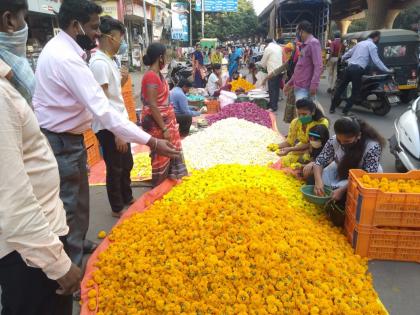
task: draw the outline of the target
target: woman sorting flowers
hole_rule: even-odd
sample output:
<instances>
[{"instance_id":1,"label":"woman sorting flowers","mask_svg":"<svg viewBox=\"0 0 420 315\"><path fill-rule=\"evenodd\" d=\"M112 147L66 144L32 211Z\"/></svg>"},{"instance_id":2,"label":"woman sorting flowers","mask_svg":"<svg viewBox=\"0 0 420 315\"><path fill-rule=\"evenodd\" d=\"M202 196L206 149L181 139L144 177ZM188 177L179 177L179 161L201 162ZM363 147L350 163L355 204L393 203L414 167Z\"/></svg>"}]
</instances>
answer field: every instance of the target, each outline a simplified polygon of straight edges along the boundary
<instances>
[{"instance_id":1,"label":"woman sorting flowers","mask_svg":"<svg viewBox=\"0 0 420 315\"><path fill-rule=\"evenodd\" d=\"M296 105L297 117L291 122L287 138L285 141L279 144L279 156L282 156L282 166L287 167L292 166L290 165L297 162L310 150L309 137L309 133L310 129L317 125L323 125L328 128L329 124L328 120L324 115L320 108L310 99L305 98L297 101Z\"/></svg>"},{"instance_id":2,"label":"woman sorting flowers","mask_svg":"<svg viewBox=\"0 0 420 315\"><path fill-rule=\"evenodd\" d=\"M154 137L161 139L165 139L172 143L177 150L182 151L180 136L173 107L169 102L169 88L167 83L160 71L165 67L165 58L166 50L165 46L159 43L153 43L148 47L146 55L142 58L145 65L150 66L149 70L145 74L142 81L141 94L144 107L142 113L142 125L143 129ZM155 187L168 178L175 179L179 179L188 174L187 169L185 165L183 156L175 158L170 158L159 155L153 149L151 152L152 176L152 182Z\"/></svg>"},{"instance_id":3,"label":"woman sorting flowers","mask_svg":"<svg viewBox=\"0 0 420 315\"><path fill-rule=\"evenodd\" d=\"M347 117L337 120L334 126L335 135L327 142L319 156L317 157L314 169L315 184L314 193L320 196L325 195L324 186L330 186L333 190L332 199L344 203L347 190L349 170L358 168L370 173L375 173L382 172L382 168L380 164L381 153L386 143L384 138L373 128L363 121L354 117Z\"/></svg>"}]
</instances>

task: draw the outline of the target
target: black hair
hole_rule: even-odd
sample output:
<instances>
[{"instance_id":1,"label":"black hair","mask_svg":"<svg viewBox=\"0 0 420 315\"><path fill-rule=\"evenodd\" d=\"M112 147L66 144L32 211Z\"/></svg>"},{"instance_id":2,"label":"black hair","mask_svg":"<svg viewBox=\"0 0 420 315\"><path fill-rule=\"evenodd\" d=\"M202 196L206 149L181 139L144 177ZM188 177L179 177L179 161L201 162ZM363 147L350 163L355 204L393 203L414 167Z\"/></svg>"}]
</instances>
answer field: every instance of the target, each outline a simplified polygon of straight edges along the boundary
<instances>
[{"instance_id":1,"label":"black hair","mask_svg":"<svg viewBox=\"0 0 420 315\"><path fill-rule=\"evenodd\" d=\"M1 0L0 3L0 13L2 14L7 11L9 11L14 14L15 14L22 10L28 10L28 5L27 0Z\"/></svg>"},{"instance_id":2,"label":"black hair","mask_svg":"<svg viewBox=\"0 0 420 315\"><path fill-rule=\"evenodd\" d=\"M309 137L314 137L320 140L322 144L321 148L318 149L312 148L310 153L312 160L315 160L320 153L322 152L323 148L327 142L329 140L330 136L328 128L324 125L323 124L319 124L312 127L309 131ZM319 135L319 137L312 136L311 133Z\"/></svg>"},{"instance_id":3,"label":"black hair","mask_svg":"<svg viewBox=\"0 0 420 315\"><path fill-rule=\"evenodd\" d=\"M254 62L250 62L248 66L248 68L254 69L256 66Z\"/></svg>"},{"instance_id":4,"label":"black hair","mask_svg":"<svg viewBox=\"0 0 420 315\"><path fill-rule=\"evenodd\" d=\"M156 62L160 57L165 55L166 51L166 46L158 42L155 42L148 46L146 54L143 57L143 62L146 66L150 66Z\"/></svg>"},{"instance_id":5,"label":"black hair","mask_svg":"<svg viewBox=\"0 0 420 315\"><path fill-rule=\"evenodd\" d=\"M368 37L368 38L373 39L381 36L381 32L379 31L374 31L370 33Z\"/></svg>"},{"instance_id":6,"label":"black hair","mask_svg":"<svg viewBox=\"0 0 420 315\"><path fill-rule=\"evenodd\" d=\"M212 67L213 71L216 70L220 70L221 68L221 64L215 63L217 64L213 64Z\"/></svg>"},{"instance_id":7,"label":"black hair","mask_svg":"<svg viewBox=\"0 0 420 315\"><path fill-rule=\"evenodd\" d=\"M334 37L335 39L340 38L341 38L341 36L340 32L335 32Z\"/></svg>"},{"instance_id":8,"label":"black hair","mask_svg":"<svg viewBox=\"0 0 420 315\"><path fill-rule=\"evenodd\" d=\"M285 38L281 37L282 38L277 39L277 44L281 45L285 44Z\"/></svg>"},{"instance_id":9,"label":"black hair","mask_svg":"<svg viewBox=\"0 0 420 315\"><path fill-rule=\"evenodd\" d=\"M305 20L305 21L300 22L297 27L297 30L300 31L304 31L310 34L312 34L313 30L312 24L308 21Z\"/></svg>"},{"instance_id":10,"label":"black hair","mask_svg":"<svg viewBox=\"0 0 420 315\"><path fill-rule=\"evenodd\" d=\"M265 44L268 44L273 42L273 39L272 38L268 38L266 39L265 40Z\"/></svg>"},{"instance_id":11,"label":"black hair","mask_svg":"<svg viewBox=\"0 0 420 315\"><path fill-rule=\"evenodd\" d=\"M314 101L313 101L309 98L305 98L297 100L296 105L295 105L297 109L307 109L313 113L314 113L312 116L313 121L318 121L322 119L322 118L326 118L322 111L321 110L315 103Z\"/></svg>"},{"instance_id":12,"label":"black hair","mask_svg":"<svg viewBox=\"0 0 420 315\"><path fill-rule=\"evenodd\" d=\"M76 20L83 24L87 23L90 19L91 15L96 14L101 14L103 11L102 7L91 1L85 0L62 0L62 2L58 15L59 28L63 29L67 29L70 25L73 20Z\"/></svg>"},{"instance_id":13,"label":"black hair","mask_svg":"<svg viewBox=\"0 0 420 315\"><path fill-rule=\"evenodd\" d=\"M181 88L184 88L182 87L186 86L190 88L192 87L192 83L187 79L186 78L182 78L182 80L181 78L177 86Z\"/></svg>"},{"instance_id":14,"label":"black hair","mask_svg":"<svg viewBox=\"0 0 420 315\"><path fill-rule=\"evenodd\" d=\"M100 30L102 34L109 34L114 30L118 31L122 34L125 34L126 30L124 24L118 20L115 19L110 16L102 16L100 19Z\"/></svg>"},{"instance_id":15,"label":"black hair","mask_svg":"<svg viewBox=\"0 0 420 315\"><path fill-rule=\"evenodd\" d=\"M384 148L386 144L386 140L371 126L364 121L355 117L344 117L336 121L334 125L334 130L336 134L348 136L361 136L360 140L356 143L350 152L346 152L343 158L338 165L337 173L340 179L347 179L348 177L349 169L358 168L364 153L367 141L376 141L380 144L381 148Z\"/></svg>"}]
</instances>

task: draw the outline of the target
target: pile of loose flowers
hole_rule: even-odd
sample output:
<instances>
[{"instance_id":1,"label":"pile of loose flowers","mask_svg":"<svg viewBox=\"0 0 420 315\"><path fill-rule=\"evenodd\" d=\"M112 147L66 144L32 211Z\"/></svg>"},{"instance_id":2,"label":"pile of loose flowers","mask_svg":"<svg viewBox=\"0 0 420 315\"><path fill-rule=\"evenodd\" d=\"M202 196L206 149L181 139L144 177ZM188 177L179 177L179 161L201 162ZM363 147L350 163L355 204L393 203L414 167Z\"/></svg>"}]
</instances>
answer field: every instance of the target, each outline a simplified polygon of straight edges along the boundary
<instances>
[{"instance_id":1,"label":"pile of loose flowers","mask_svg":"<svg viewBox=\"0 0 420 315\"><path fill-rule=\"evenodd\" d=\"M239 77L237 80L233 80L231 83L231 90L232 92L236 92L241 91L246 93L254 89L255 89L255 85L254 85L243 78Z\"/></svg>"},{"instance_id":2,"label":"pile of loose flowers","mask_svg":"<svg viewBox=\"0 0 420 315\"><path fill-rule=\"evenodd\" d=\"M184 139L182 143L185 160L188 161L191 168L196 169L208 168L220 164L266 165L278 161L278 156L273 152L267 151L266 146L274 142L280 143L282 138L274 131L266 127L245 120L234 118L228 118L216 122L201 132L194 134Z\"/></svg>"},{"instance_id":3,"label":"pile of loose flowers","mask_svg":"<svg viewBox=\"0 0 420 315\"><path fill-rule=\"evenodd\" d=\"M272 123L268 112L262 109L254 103L245 102L243 103L236 103L228 105L222 108L220 112L211 116L207 117L207 120L210 125L217 121L231 117L235 117L239 119L243 119L251 122L259 124L271 129Z\"/></svg>"},{"instance_id":4,"label":"pile of loose flowers","mask_svg":"<svg viewBox=\"0 0 420 315\"><path fill-rule=\"evenodd\" d=\"M299 192L300 182L284 173L259 166L221 165L205 170L196 171L173 189L162 199L153 203L146 212L134 215L113 229L109 237L110 246L97 256L96 269L87 283L89 300L87 307L98 315L111 314L311 314L385 314L385 310L379 305L365 261L353 253L345 238L338 229L332 227L314 206L305 202Z\"/></svg>"}]
</instances>

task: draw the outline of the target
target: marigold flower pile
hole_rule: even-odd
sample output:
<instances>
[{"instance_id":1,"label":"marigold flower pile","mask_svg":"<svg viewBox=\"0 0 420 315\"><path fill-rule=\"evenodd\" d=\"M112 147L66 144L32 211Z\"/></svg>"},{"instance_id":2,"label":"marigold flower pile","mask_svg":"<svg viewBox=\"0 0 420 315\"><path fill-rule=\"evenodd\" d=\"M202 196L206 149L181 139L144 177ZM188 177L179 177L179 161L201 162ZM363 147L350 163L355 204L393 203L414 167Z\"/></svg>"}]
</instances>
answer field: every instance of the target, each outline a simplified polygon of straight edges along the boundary
<instances>
[{"instance_id":1,"label":"marigold flower pile","mask_svg":"<svg viewBox=\"0 0 420 315\"><path fill-rule=\"evenodd\" d=\"M408 180L401 179L395 180L391 180L385 177L379 178L372 178L368 175L364 175L362 178L362 184L364 188L374 188L379 189L384 192L389 192L396 193L400 192L403 193L420 193L420 180L416 180L412 179Z\"/></svg>"},{"instance_id":2,"label":"marigold flower pile","mask_svg":"<svg viewBox=\"0 0 420 315\"><path fill-rule=\"evenodd\" d=\"M246 165L265 165L276 162L279 159L275 153L267 151L267 145L274 142L280 143L281 137L274 131L261 125L249 122L245 120L234 118L228 118L219 121L202 131L185 138L182 143L185 160L189 162L191 168L195 169L208 168L220 164L234 164L236 163Z\"/></svg>"},{"instance_id":3,"label":"marigold flower pile","mask_svg":"<svg viewBox=\"0 0 420 315\"><path fill-rule=\"evenodd\" d=\"M132 315L137 314L345 314L385 314L377 299L367 267L366 261L352 254L352 249L338 229L332 227L324 217L317 214L318 209L303 200L299 191L300 182L280 172L259 166L221 165L204 171L198 171L170 191L163 199L152 204L146 212L134 215L113 229L109 237L111 244L98 258L92 279L88 280L88 307L99 315L110 314Z\"/></svg>"},{"instance_id":4,"label":"marigold flower pile","mask_svg":"<svg viewBox=\"0 0 420 315\"><path fill-rule=\"evenodd\" d=\"M141 152L134 155L133 160L134 163L133 168L131 172L131 178L135 179L136 178L151 178L152 174L151 161L149 152Z\"/></svg>"},{"instance_id":5,"label":"marigold flower pile","mask_svg":"<svg viewBox=\"0 0 420 315\"><path fill-rule=\"evenodd\" d=\"M207 117L207 120L210 125L217 121L231 117L235 117L239 119L243 119L251 122L259 124L271 129L272 123L268 112L262 109L254 103L244 102L242 103L236 103L225 106L219 113Z\"/></svg>"},{"instance_id":6,"label":"marigold flower pile","mask_svg":"<svg viewBox=\"0 0 420 315\"><path fill-rule=\"evenodd\" d=\"M255 89L255 85L240 77L236 80L233 80L231 83L231 91L234 92L239 91L237 90L242 90L246 93L254 89Z\"/></svg>"}]
</instances>

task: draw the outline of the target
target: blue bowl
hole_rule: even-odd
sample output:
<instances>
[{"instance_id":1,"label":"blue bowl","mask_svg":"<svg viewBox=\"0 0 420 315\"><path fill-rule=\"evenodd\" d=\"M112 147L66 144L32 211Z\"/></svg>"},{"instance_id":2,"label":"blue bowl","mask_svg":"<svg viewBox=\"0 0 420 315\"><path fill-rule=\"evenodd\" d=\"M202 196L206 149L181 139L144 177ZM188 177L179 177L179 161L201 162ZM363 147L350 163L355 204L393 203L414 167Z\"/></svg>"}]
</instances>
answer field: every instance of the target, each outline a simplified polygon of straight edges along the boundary
<instances>
[{"instance_id":1,"label":"blue bowl","mask_svg":"<svg viewBox=\"0 0 420 315\"><path fill-rule=\"evenodd\" d=\"M314 185L306 185L301 187L301 191L307 201L318 205L324 205L331 199L331 195L332 191L331 187L325 186L324 185L324 189L326 196L324 197L320 197L314 194Z\"/></svg>"}]
</instances>

